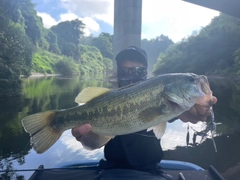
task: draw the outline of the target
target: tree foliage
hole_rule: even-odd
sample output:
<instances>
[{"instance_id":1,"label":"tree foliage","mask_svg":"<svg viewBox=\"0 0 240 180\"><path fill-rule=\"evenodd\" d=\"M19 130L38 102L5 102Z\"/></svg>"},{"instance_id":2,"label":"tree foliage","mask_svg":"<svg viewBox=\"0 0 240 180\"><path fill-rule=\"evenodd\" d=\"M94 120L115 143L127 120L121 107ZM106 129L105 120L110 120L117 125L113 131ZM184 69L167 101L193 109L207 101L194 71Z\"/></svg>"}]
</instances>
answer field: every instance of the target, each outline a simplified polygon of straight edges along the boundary
<instances>
[{"instance_id":1,"label":"tree foliage","mask_svg":"<svg viewBox=\"0 0 240 180\"><path fill-rule=\"evenodd\" d=\"M155 66L155 74L167 73L172 72L192 72L200 74L220 74L225 76L234 75L238 73L238 66L240 41L240 20L236 18L226 15L222 14L218 17L214 18L210 24L204 28L197 34L185 39L169 48L166 53L160 55L157 63Z\"/></svg>"},{"instance_id":2,"label":"tree foliage","mask_svg":"<svg viewBox=\"0 0 240 180\"><path fill-rule=\"evenodd\" d=\"M24 19L25 31L28 37L30 37L32 42L36 47L38 43L40 38L42 37L43 31L43 26L41 18L38 16L37 15L36 10L35 10L31 0L20 0L22 1L18 1L19 6L18 7Z\"/></svg>"},{"instance_id":3,"label":"tree foliage","mask_svg":"<svg viewBox=\"0 0 240 180\"><path fill-rule=\"evenodd\" d=\"M77 62L79 59L80 51L78 47L80 43L81 36L84 34L83 31L85 25L81 20L77 19L70 21L65 21L60 23L55 26L51 27L51 31L57 35L58 42L58 46L60 50L63 55L69 56L73 57Z\"/></svg>"},{"instance_id":4,"label":"tree foliage","mask_svg":"<svg viewBox=\"0 0 240 180\"><path fill-rule=\"evenodd\" d=\"M58 46L58 39L56 34L54 33L49 29L45 29L44 34L45 39L46 39L49 44L49 48L47 50L53 53L57 54L61 54L61 52Z\"/></svg>"},{"instance_id":5,"label":"tree foliage","mask_svg":"<svg viewBox=\"0 0 240 180\"><path fill-rule=\"evenodd\" d=\"M104 60L104 59L99 49L93 46L81 45L80 46L80 53L81 51L80 60L80 69L82 73L93 72L105 72L108 68L113 67L111 66L110 66L107 68L105 64L104 65L104 61L107 61L107 59ZM109 61L108 63L110 63Z\"/></svg>"},{"instance_id":6,"label":"tree foliage","mask_svg":"<svg viewBox=\"0 0 240 180\"><path fill-rule=\"evenodd\" d=\"M79 72L74 61L69 61L61 60L59 61L55 64L55 68L57 72L63 75L71 76L77 73L78 72Z\"/></svg>"},{"instance_id":7,"label":"tree foliage","mask_svg":"<svg viewBox=\"0 0 240 180\"><path fill-rule=\"evenodd\" d=\"M113 59L113 36L112 36L108 33L102 33L97 37L93 38L92 41L91 45L97 47L100 51L102 55L103 56L110 59Z\"/></svg>"},{"instance_id":8,"label":"tree foliage","mask_svg":"<svg viewBox=\"0 0 240 180\"><path fill-rule=\"evenodd\" d=\"M44 50L40 51L39 51L33 55L33 60L32 64L33 64L32 72L48 74L53 74L72 75L77 74L79 73L78 68L78 64L77 66L73 58L65 56L61 56L47 51L42 51Z\"/></svg>"},{"instance_id":9,"label":"tree foliage","mask_svg":"<svg viewBox=\"0 0 240 180\"><path fill-rule=\"evenodd\" d=\"M173 44L173 41L166 36L162 35L161 35L149 40L145 39L142 40L141 43L142 48L147 52L148 56L148 68L149 72L152 72L154 64L156 64L158 57L161 54L159 53L164 53L168 48L169 46Z\"/></svg>"},{"instance_id":10,"label":"tree foliage","mask_svg":"<svg viewBox=\"0 0 240 180\"><path fill-rule=\"evenodd\" d=\"M9 94L9 95L18 94L21 86L20 75L26 75L26 76L30 74L31 66L32 53L33 53L32 43L30 39L27 35L25 26L23 26L24 22L20 12L15 5L19 3L18 1L12 1L2 0L0 3L0 36L0 71L0 95L4 95ZM28 3L28 1L24 1L22 2Z\"/></svg>"}]
</instances>

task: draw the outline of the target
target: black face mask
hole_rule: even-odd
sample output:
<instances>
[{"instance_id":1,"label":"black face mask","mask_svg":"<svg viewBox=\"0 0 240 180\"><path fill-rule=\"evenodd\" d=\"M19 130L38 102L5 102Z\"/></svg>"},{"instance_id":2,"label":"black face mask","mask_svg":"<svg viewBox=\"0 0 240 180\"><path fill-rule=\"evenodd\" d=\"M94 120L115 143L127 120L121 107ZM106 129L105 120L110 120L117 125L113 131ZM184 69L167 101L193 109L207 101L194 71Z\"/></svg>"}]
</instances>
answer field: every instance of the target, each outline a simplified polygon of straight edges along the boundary
<instances>
[{"instance_id":1,"label":"black face mask","mask_svg":"<svg viewBox=\"0 0 240 180\"><path fill-rule=\"evenodd\" d=\"M129 85L133 83L134 83L146 80L147 78L147 72L146 68L142 67L134 67L128 68L124 67L120 67L119 69L118 67L118 86L121 87Z\"/></svg>"}]
</instances>

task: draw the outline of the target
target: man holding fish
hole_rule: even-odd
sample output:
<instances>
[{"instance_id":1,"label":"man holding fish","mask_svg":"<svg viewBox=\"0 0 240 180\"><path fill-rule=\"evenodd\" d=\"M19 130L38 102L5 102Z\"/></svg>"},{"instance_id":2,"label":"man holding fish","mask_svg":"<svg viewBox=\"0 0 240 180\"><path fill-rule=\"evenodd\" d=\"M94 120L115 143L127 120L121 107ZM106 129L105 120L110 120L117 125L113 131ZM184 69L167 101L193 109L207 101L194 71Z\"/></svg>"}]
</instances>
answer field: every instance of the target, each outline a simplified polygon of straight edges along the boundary
<instances>
[{"instance_id":1,"label":"man holding fish","mask_svg":"<svg viewBox=\"0 0 240 180\"><path fill-rule=\"evenodd\" d=\"M157 165L163 157L163 152L160 143L160 139L164 132L166 127L166 122L148 129L129 134L118 135L108 141L104 148L104 153L106 160L101 160L99 165L103 170L96 179L108 180L109 179L149 179L168 180L172 179L171 176L163 172ZM147 76L147 53L142 49L134 46L130 46L123 50L116 56L117 66L117 72L118 84L120 88L128 85L146 80ZM199 99L195 98L194 103L188 107L186 111L180 114L174 119L178 118L185 122L197 123L199 121L206 121L207 117L211 115L210 110L213 104L217 103L217 98L213 96L208 83L204 76L198 76L193 74L189 74L190 78L199 79L200 89L203 93ZM162 113L166 113L170 110L166 106L170 106L178 109L179 103L174 98L170 92L171 87L176 87L174 86L169 86L168 89L166 87L164 96L171 96L167 101L163 100L165 105L155 111L154 108L149 108L144 118L155 114L161 117ZM87 146L85 137L92 133L92 126L90 122L72 129L72 134L78 141L82 142L85 147ZM187 96L191 93L185 93L181 92L186 99L191 98ZM179 87L180 91L184 91L184 90ZM181 74L177 74L177 76L181 76ZM188 91L191 88L187 87ZM186 81L182 81L183 84ZM162 101L160 97L160 102Z\"/></svg>"}]
</instances>

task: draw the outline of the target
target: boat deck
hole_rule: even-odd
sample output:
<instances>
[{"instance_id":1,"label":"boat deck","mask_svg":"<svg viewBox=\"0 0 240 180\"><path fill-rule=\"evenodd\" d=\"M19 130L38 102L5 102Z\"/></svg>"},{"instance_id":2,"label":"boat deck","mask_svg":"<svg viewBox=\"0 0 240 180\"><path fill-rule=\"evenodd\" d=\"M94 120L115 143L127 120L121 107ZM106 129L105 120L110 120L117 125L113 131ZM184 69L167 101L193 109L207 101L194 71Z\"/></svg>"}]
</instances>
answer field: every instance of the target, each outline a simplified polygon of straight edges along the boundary
<instances>
[{"instance_id":1,"label":"boat deck","mask_svg":"<svg viewBox=\"0 0 240 180\"><path fill-rule=\"evenodd\" d=\"M62 180L80 179L89 180L94 180L94 177L98 174L99 170L97 166L90 167L72 168L64 168L48 169L44 169L41 165L38 170L34 172L34 173L29 180L57 180L55 179ZM208 170L165 170L165 172L173 176L173 180L224 180L224 179L216 170L213 166L210 166ZM182 173L184 177L180 177L179 173Z\"/></svg>"}]
</instances>

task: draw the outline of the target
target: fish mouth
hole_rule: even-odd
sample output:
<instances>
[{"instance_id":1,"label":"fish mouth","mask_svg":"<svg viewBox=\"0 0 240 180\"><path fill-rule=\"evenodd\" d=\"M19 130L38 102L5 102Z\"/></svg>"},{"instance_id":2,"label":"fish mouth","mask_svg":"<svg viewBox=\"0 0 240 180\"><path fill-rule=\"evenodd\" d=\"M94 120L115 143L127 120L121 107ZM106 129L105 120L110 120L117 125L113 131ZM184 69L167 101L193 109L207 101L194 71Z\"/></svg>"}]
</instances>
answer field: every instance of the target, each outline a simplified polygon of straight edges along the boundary
<instances>
[{"instance_id":1,"label":"fish mouth","mask_svg":"<svg viewBox=\"0 0 240 180\"><path fill-rule=\"evenodd\" d=\"M212 91L211 91L209 83L206 76L201 76L200 79L200 83L199 81L198 87L199 91L203 93L205 95L212 95Z\"/></svg>"}]
</instances>

